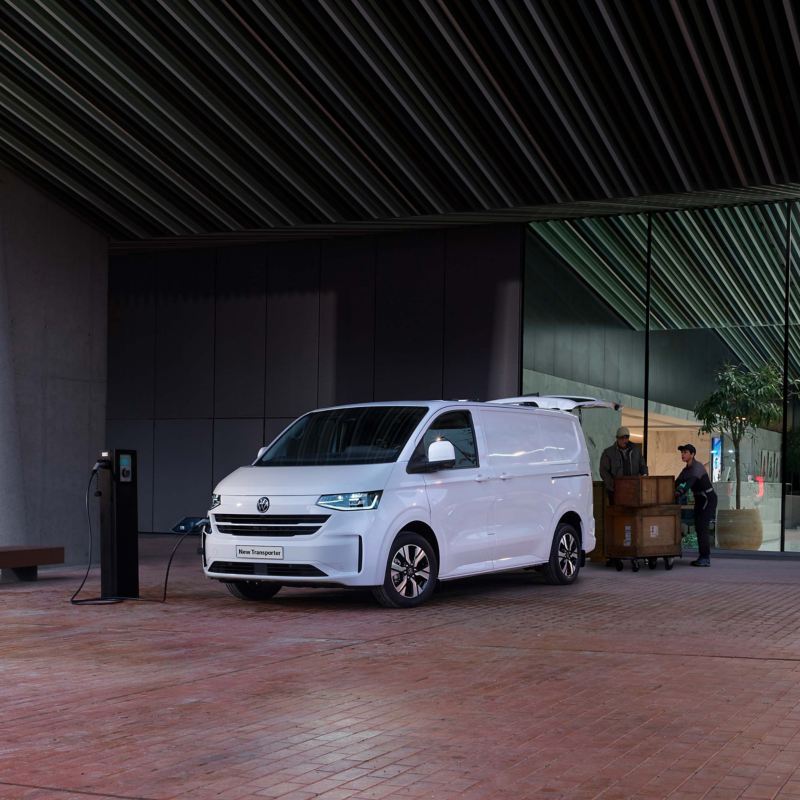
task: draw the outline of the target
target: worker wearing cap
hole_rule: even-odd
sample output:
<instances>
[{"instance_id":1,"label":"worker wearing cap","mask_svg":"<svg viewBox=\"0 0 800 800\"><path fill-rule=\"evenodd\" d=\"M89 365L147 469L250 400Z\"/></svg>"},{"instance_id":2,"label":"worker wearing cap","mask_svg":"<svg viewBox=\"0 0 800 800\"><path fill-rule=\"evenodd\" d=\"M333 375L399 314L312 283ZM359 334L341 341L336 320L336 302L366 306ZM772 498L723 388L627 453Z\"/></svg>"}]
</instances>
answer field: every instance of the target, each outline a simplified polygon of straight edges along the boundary
<instances>
[{"instance_id":1,"label":"worker wearing cap","mask_svg":"<svg viewBox=\"0 0 800 800\"><path fill-rule=\"evenodd\" d=\"M696 448L690 443L677 447L685 467L676 480L676 497L679 502L690 490L694 497L694 523L698 542L699 558L691 562L691 566L704 567L710 567L710 546L709 527L711 520L715 518L717 503L717 497L707 472L703 464L696 460Z\"/></svg>"},{"instance_id":2,"label":"worker wearing cap","mask_svg":"<svg viewBox=\"0 0 800 800\"><path fill-rule=\"evenodd\" d=\"M630 442L630 430L626 427L619 427L616 433L616 442L602 452L600 462L599 471L607 492L609 504L614 504L614 480L619 477L627 476L648 475L648 469L639 447Z\"/></svg>"}]
</instances>

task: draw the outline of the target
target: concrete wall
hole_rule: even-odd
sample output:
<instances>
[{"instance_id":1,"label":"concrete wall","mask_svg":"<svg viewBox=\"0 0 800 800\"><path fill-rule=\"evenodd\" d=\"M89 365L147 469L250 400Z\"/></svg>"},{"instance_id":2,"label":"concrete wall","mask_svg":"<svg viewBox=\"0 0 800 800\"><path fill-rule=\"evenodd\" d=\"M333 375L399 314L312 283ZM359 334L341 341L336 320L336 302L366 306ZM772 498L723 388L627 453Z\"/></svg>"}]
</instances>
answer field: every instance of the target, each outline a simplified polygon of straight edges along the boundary
<instances>
[{"instance_id":1,"label":"concrete wall","mask_svg":"<svg viewBox=\"0 0 800 800\"><path fill-rule=\"evenodd\" d=\"M90 468L105 440L107 280L108 251L106 238L8 171L0 169L0 437L4 454L0 464L0 545L19 544L64 545L68 563L83 562L89 553L84 501Z\"/></svg>"},{"instance_id":2,"label":"concrete wall","mask_svg":"<svg viewBox=\"0 0 800 800\"><path fill-rule=\"evenodd\" d=\"M140 528L144 531L167 531L184 515L204 515L214 483L235 468L252 461L261 444L269 441L297 416L316 407L349 402L466 397L484 399L518 393L520 382L522 226L500 226L340 240L299 242L157 254L147 253L113 257L110 269L108 426L110 447L134 447L139 455Z\"/></svg>"}]
</instances>

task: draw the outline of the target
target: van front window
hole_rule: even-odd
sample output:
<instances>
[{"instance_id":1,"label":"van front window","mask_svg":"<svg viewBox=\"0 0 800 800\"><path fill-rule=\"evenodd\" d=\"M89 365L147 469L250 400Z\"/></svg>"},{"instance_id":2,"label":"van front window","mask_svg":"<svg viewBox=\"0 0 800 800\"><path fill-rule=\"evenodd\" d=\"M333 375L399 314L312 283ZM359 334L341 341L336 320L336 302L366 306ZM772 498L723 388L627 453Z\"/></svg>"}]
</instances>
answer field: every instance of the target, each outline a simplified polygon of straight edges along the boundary
<instances>
[{"instance_id":1,"label":"van front window","mask_svg":"<svg viewBox=\"0 0 800 800\"><path fill-rule=\"evenodd\" d=\"M299 419L273 443L255 465L269 467L375 464L395 462L409 438L429 409L418 406L408 407L372 406L334 409L307 414Z\"/></svg>"}]
</instances>

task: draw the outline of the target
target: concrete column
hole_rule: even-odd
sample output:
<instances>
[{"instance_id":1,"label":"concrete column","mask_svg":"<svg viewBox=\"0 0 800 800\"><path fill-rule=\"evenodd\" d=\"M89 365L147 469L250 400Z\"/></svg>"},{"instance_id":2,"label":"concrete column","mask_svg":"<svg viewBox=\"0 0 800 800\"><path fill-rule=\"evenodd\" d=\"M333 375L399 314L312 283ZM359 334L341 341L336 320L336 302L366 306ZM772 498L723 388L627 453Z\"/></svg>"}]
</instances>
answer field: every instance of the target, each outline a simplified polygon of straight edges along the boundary
<instances>
[{"instance_id":1,"label":"concrete column","mask_svg":"<svg viewBox=\"0 0 800 800\"><path fill-rule=\"evenodd\" d=\"M90 468L105 443L106 347L108 243L105 236L10 171L0 168L0 510L0 544L64 546L66 563L86 563L89 553L85 508L85 494Z\"/></svg>"}]
</instances>

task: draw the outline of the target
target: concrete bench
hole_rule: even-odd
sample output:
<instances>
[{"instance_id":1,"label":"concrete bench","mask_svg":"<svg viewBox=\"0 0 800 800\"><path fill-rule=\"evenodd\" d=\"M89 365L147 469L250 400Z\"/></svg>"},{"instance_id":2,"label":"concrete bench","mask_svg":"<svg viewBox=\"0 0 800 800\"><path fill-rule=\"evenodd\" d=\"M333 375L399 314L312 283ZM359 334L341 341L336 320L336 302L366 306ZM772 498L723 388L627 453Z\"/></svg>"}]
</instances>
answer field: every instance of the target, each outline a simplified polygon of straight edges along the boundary
<instances>
[{"instance_id":1,"label":"concrete bench","mask_svg":"<svg viewBox=\"0 0 800 800\"><path fill-rule=\"evenodd\" d=\"M0 582L4 583L22 581L33 581L37 579L39 565L64 564L64 547L34 546L6 546L0 548Z\"/></svg>"}]
</instances>

